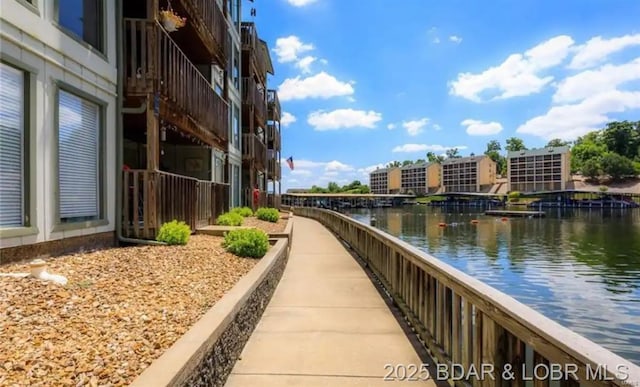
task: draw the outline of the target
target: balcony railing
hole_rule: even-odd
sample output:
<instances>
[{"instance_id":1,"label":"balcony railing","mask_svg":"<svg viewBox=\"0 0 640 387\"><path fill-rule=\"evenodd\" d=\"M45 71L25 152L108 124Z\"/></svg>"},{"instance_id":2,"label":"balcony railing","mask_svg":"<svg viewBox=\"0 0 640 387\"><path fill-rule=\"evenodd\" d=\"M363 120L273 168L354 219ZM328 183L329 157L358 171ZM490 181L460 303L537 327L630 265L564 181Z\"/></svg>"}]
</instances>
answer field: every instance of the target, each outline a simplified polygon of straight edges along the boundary
<instances>
[{"instance_id":1,"label":"balcony railing","mask_svg":"<svg viewBox=\"0 0 640 387\"><path fill-rule=\"evenodd\" d=\"M227 24L222 10L217 1L205 0L181 0L187 7L193 9L192 19L202 18L202 26L213 42L215 52L221 55L222 64L228 57L228 46L226 43L227 39Z\"/></svg>"},{"instance_id":2,"label":"balcony railing","mask_svg":"<svg viewBox=\"0 0 640 387\"><path fill-rule=\"evenodd\" d=\"M268 114L267 119L273 121L280 121L281 115L281 108L279 98L276 90L268 90L267 95L267 102Z\"/></svg>"},{"instance_id":3,"label":"balcony railing","mask_svg":"<svg viewBox=\"0 0 640 387\"><path fill-rule=\"evenodd\" d=\"M243 152L242 150L243 159L248 160L254 160L256 163L256 167L261 170L265 169L266 157L266 146L260 139L257 135L253 134L243 134L242 146Z\"/></svg>"},{"instance_id":4,"label":"balcony railing","mask_svg":"<svg viewBox=\"0 0 640 387\"><path fill-rule=\"evenodd\" d=\"M281 165L279 161L280 160L272 159L268 159L267 162L267 170L268 178L271 180L276 180L276 181L280 180L281 176Z\"/></svg>"},{"instance_id":5,"label":"balcony railing","mask_svg":"<svg viewBox=\"0 0 640 387\"><path fill-rule=\"evenodd\" d=\"M268 124L267 127L267 142L269 145L269 149L280 150L281 148L281 135L280 131L276 125L274 124Z\"/></svg>"},{"instance_id":6,"label":"balcony railing","mask_svg":"<svg viewBox=\"0 0 640 387\"><path fill-rule=\"evenodd\" d=\"M228 141L228 106L221 96L216 93L212 85L198 70L177 45L157 22L143 19L125 19L125 90L128 95L137 95L158 94L164 102L169 104L171 109L178 117L185 116L196 122L206 135L213 135L223 142Z\"/></svg>"},{"instance_id":7,"label":"balcony railing","mask_svg":"<svg viewBox=\"0 0 640 387\"><path fill-rule=\"evenodd\" d=\"M267 67L266 60L262 51L261 51L259 46L260 42L254 22L241 22L241 30L242 50L248 52L248 56L249 64L253 62L260 75L265 76Z\"/></svg>"},{"instance_id":8,"label":"balcony railing","mask_svg":"<svg viewBox=\"0 0 640 387\"><path fill-rule=\"evenodd\" d=\"M189 177L159 171L139 170L124 171L123 214L123 233L127 237L154 239L161 225L174 219L185 222L192 230L205 225L213 224L218 215L228 210L229 204L229 184L204 181Z\"/></svg>"},{"instance_id":9,"label":"balcony railing","mask_svg":"<svg viewBox=\"0 0 640 387\"><path fill-rule=\"evenodd\" d=\"M242 81L242 86L243 104L253 106L255 115L257 119L260 123L264 123L266 116L265 117L266 109L266 102L264 92L260 85L251 77L244 77Z\"/></svg>"}]
</instances>

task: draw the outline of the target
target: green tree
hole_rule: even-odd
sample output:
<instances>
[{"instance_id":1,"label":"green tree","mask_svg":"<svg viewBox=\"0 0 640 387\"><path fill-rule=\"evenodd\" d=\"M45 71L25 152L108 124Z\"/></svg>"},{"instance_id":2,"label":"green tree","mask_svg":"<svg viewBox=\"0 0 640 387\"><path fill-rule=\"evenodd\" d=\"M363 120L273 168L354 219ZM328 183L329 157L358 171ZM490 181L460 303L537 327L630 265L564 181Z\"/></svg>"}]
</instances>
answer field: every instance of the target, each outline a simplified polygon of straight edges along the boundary
<instances>
[{"instance_id":1,"label":"green tree","mask_svg":"<svg viewBox=\"0 0 640 387\"><path fill-rule=\"evenodd\" d=\"M596 180L600 177L602 173L602 169L600 165L599 158L592 158L587 160L582 164L581 169L582 175L587 178L592 180Z\"/></svg>"},{"instance_id":2,"label":"green tree","mask_svg":"<svg viewBox=\"0 0 640 387\"><path fill-rule=\"evenodd\" d=\"M640 132L638 129L640 122L631 122L627 121L619 122L615 121L607 124L606 128L602 132L602 141L610 152L614 152L622 156L632 159L636 158L640 150Z\"/></svg>"},{"instance_id":3,"label":"green tree","mask_svg":"<svg viewBox=\"0 0 640 387\"><path fill-rule=\"evenodd\" d=\"M402 166L400 165L402 164L398 161L394 161L389 163L388 163L386 167L389 168L393 168Z\"/></svg>"},{"instance_id":4,"label":"green tree","mask_svg":"<svg viewBox=\"0 0 640 387\"><path fill-rule=\"evenodd\" d=\"M329 182L328 185L328 191L331 193L337 193L341 190L340 189L339 185L335 182Z\"/></svg>"},{"instance_id":5,"label":"green tree","mask_svg":"<svg viewBox=\"0 0 640 387\"><path fill-rule=\"evenodd\" d=\"M527 148L524 144L523 140L519 138L515 137L511 137L506 140L506 143L505 150L512 152L516 151L527 150Z\"/></svg>"},{"instance_id":6,"label":"green tree","mask_svg":"<svg viewBox=\"0 0 640 387\"><path fill-rule=\"evenodd\" d=\"M492 140L487 144L487 148L484 154L488 156L492 160L496 163L496 168L498 173L505 175L506 173L507 165L506 158L500 154L501 148L502 150L500 143L496 140Z\"/></svg>"},{"instance_id":7,"label":"green tree","mask_svg":"<svg viewBox=\"0 0 640 387\"><path fill-rule=\"evenodd\" d=\"M411 160L404 160L402 164L402 166L412 165L414 162Z\"/></svg>"},{"instance_id":8,"label":"green tree","mask_svg":"<svg viewBox=\"0 0 640 387\"><path fill-rule=\"evenodd\" d=\"M453 148L446 150L446 158L461 158L461 157L457 148Z\"/></svg>"},{"instance_id":9,"label":"green tree","mask_svg":"<svg viewBox=\"0 0 640 387\"><path fill-rule=\"evenodd\" d=\"M594 159L598 162L607 151L607 147L602 141L599 132L595 131L586 134L576 140L571 152L571 172L580 172L585 173L583 170L584 165L587 160ZM587 166L592 173L593 171L594 163Z\"/></svg>"},{"instance_id":10,"label":"green tree","mask_svg":"<svg viewBox=\"0 0 640 387\"><path fill-rule=\"evenodd\" d=\"M425 163L425 159L419 159L414 162L417 164Z\"/></svg>"},{"instance_id":11,"label":"green tree","mask_svg":"<svg viewBox=\"0 0 640 387\"><path fill-rule=\"evenodd\" d=\"M431 152L427 152L426 156L428 161L431 163L441 163L444 159L444 157L440 155L436 155L435 153Z\"/></svg>"},{"instance_id":12,"label":"green tree","mask_svg":"<svg viewBox=\"0 0 640 387\"><path fill-rule=\"evenodd\" d=\"M619 180L628 176L634 176L638 173L632 160L614 152L608 152L601 158L601 164L603 172L609 175L613 180Z\"/></svg>"},{"instance_id":13,"label":"green tree","mask_svg":"<svg viewBox=\"0 0 640 387\"><path fill-rule=\"evenodd\" d=\"M552 147L561 147L570 145L570 142L566 141L557 138L549 141L545 147L547 148Z\"/></svg>"}]
</instances>

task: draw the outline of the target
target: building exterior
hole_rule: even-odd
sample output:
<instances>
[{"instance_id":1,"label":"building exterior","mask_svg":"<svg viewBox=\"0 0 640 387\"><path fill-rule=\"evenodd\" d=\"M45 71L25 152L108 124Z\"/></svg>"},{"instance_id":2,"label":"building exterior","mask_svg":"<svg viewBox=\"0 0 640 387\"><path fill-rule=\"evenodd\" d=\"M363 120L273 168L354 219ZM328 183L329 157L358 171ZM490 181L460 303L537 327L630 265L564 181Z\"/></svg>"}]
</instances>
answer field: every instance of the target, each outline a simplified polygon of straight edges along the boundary
<instances>
[{"instance_id":1,"label":"building exterior","mask_svg":"<svg viewBox=\"0 0 640 387\"><path fill-rule=\"evenodd\" d=\"M449 158L444 160L441 164L442 187L444 192L473 192L478 193L485 192L489 192L496 180L496 163L487 156L483 155L481 156L474 156L458 158Z\"/></svg>"},{"instance_id":2,"label":"building exterior","mask_svg":"<svg viewBox=\"0 0 640 387\"><path fill-rule=\"evenodd\" d=\"M530 192L542 191L563 190L567 189L567 183L571 181L570 164L570 152L569 147L554 147L512 152L508 152L507 159L509 191Z\"/></svg>"},{"instance_id":3,"label":"building exterior","mask_svg":"<svg viewBox=\"0 0 640 387\"><path fill-rule=\"evenodd\" d=\"M388 168L382 169L377 169L371 172L369 182L371 193L376 194L387 194L389 189L388 178Z\"/></svg>"},{"instance_id":4,"label":"building exterior","mask_svg":"<svg viewBox=\"0 0 640 387\"><path fill-rule=\"evenodd\" d=\"M387 194L399 194L401 190L401 171L399 167L394 167L387 170L388 188L388 192L384 192Z\"/></svg>"},{"instance_id":5,"label":"building exterior","mask_svg":"<svg viewBox=\"0 0 640 387\"><path fill-rule=\"evenodd\" d=\"M401 174L401 193L405 194L412 193L418 196L424 195L438 189L440 182L440 165L436 163L419 163L404 166L400 168Z\"/></svg>"},{"instance_id":6,"label":"building exterior","mask_svg":"<svg viewBox=\"0 0 640 387\"><path fill-rule=\"evenodd\" d=\"M267 204L271 207L280 207L281 185L281 122L281 106L279 100L278 95L276 90L268 90L267 97L267 188Z\"/></svg>"},{"instance_id":7,"label":"building exterior","mask_svg":"<svg viewBox=\"0 0 640 387\"><path fill-rule=\"evenodd\" d=\"M231 207L236 207L242 205L242 184L241 180L242 162L241 110L242 104L241 81L241 71L242 59L241 50L242 46L241 35L241 0L227 0L227 24L230 49L226 71L227 99L229 106L229 120L228 163L225 171L224 166L224 160L225 154L221 152L216 152L215 161L221 165L228 178L224 179L224 172L221 178L216 177L216 182L229 182L229 198Z\"/></svg>"},{"instance_id":8,"label":"building exterior","mask_svg":"<svg viewBox=\"0 0 640 387\"><path fill-rule=\"evenodd\" d=\"M87 245L113 245L116 226L116 162L116 112L118 88L116 25L116 8L98 0L76 3L45 1L3 1L0 16L0 99L2 122L0 132L0 261L36 256L44 252L55 253Z\"/></svg>"}]
</instances>

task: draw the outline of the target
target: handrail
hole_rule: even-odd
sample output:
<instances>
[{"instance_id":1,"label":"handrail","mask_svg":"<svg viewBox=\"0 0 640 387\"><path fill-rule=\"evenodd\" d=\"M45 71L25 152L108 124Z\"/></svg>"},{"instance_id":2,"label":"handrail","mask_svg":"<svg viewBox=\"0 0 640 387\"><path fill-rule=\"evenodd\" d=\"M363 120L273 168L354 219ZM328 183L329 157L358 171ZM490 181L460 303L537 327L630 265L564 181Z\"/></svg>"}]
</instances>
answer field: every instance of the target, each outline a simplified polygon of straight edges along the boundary
<instances>
[{"instance_id":1,"label":"handrail","mask_svg":"<svg viewBox=\"0 0 640 387\"><path fill-rule=\"evenodd\" d=\"M454 268L399 239L334 211L312 208L294 208L295 214L319 220L343 239L361 256L389 291L440 364L460 365L466 370L473 366L479 370L483 363L495 366L489 378L485 377L482 385L501 386L503 366L510 365L515 372L511 385L523 385L527 374L526 370L535 367L558 368L563 372L555 374L562 385L613 385L627 387L640 385L640 367L611 352L492 287ZM471 377L470 382L475 386L480 384L480 380ZM533 380L544 379L548 382L553 375L544 378L539 375ZM533 356L527 356L527 349L533 350Z\"/></svg>"}]
</instances>

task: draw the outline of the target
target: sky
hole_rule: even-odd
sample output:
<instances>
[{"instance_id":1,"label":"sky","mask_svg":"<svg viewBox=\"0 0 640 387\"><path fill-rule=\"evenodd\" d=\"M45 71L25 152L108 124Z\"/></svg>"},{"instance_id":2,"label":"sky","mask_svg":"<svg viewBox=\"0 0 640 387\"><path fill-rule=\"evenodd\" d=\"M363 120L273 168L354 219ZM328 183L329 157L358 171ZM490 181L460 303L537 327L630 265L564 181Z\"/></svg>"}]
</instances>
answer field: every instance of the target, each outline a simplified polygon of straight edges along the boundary
<instances>
[{"instance_id":1,"label":"sky","mask_svg":"<svg viewBox=\"0 0 640 387\"><path fill-rule=\"evenodd\" d=\"M369 172L392 161L424 159L428 150L440 155L453 146L463 155L484 153L488 141L499 140L504 148L506 138L520 137L528 148L542 147L552 138L572 140L613 120L640 120L640 0L506 0L478 1L466 0L244 0L243 20L255 22L260 36L269 46L275 72L268 80L268 87L278 91L282 107L282 159L293 157L294 171L282 162L282 193L291 188L326 187L329 181L345 184L357 179L367 185ZM250 16L250 8L255 8L255 16Z\"/></svg>"}]
</instances>

